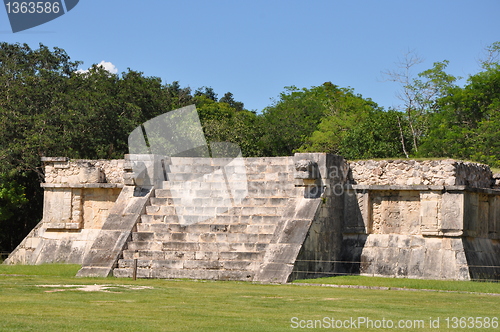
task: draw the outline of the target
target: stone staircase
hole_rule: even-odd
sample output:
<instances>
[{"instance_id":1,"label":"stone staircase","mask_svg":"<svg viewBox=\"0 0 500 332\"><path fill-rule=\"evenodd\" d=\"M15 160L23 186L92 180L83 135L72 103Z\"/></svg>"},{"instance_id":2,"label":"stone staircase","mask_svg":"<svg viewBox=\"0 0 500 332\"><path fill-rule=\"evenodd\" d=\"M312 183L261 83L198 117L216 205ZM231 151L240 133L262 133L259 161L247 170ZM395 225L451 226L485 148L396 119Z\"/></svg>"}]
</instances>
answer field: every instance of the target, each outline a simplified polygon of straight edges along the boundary
<instances>
[{"instance_id":1,"label":"stone staircase","mask_svg":"<svg viewBox=\"0 0 500 332\"><path fill-rule=\"evenodd\" d=\"M244 165L231 163L227 160L203 158L173 158L168 168L168 181L163 182L163 189L156 189L154 194L136 226L114 273L115 277L132 277L135 265L138 278L181 278L227 280L253 280L258 273L270 244L279 231L277 228L290 200L296 197L297 190L294 185L293 175L293 158L282 158L246 158Z\"/></svg>"}]
</instances>

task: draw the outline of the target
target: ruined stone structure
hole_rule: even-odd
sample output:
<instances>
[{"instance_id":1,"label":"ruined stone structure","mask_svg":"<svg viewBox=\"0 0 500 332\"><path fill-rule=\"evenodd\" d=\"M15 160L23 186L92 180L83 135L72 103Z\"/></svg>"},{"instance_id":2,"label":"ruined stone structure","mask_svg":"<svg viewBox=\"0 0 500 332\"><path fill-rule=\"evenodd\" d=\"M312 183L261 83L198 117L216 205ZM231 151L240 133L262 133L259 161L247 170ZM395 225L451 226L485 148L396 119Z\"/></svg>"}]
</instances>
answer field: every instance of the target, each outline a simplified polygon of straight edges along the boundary
<instances>
[{"instance_id":1,"label":"ruined stone structure","mask_svg":"<svg viewBox=\"0 0 500 332\"><path fill-rule=\"evenodd\" d=\"M268 158L241 158L239 162L224 158L165 157L154 155L127 155L125 160L69 160L65 158L44 158L46 179L43 185L45 191L43 219L8 258L6 264L35 264L58 262L82 264L78 276L105 276L155 278L188 278L222 280L242 280L280 283L299 278L310 278L344 274L356 274L397 277L468 280L473 279L500 279L500 190L489 168L484 165L448 160L419 161L399 160L346 162L342 157L318 153L302 153L290 157ZM133 164L145 164L143 174L133 173Z\"/></svg>"},{"instance_id":2,"label":"ruined stone structure","mask_svg":"<svg viewBox=\"0 0 500 332\"><path fill-rule=\"evenodd\" d=\"M431 161L395 160L391 161L362 161L351 163L352 177L345 195L346 212L344 221L342 261L360 261L360 265L346 266L346 271L372 275L418 278L468 280L473 279L500 279L500 191L493 189L495 181L488 166L451 160Z\"/></svg>"}]
</instances>

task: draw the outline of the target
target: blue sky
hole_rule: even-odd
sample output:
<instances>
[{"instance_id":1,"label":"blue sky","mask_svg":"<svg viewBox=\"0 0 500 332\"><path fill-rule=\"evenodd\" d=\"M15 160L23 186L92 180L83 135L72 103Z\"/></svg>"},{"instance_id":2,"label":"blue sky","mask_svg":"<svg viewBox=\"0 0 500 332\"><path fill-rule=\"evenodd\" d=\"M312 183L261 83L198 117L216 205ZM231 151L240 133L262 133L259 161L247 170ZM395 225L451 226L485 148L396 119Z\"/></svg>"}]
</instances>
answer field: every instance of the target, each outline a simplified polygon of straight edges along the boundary
<instances>
[{"instance_id":1,"label":"blue sky","mask_svg":"<svg viewBox=\"0 0 500 332\"><path fill-rule=\"evenodd\" d=\"M435 61L450 60L448 72L454 75L467 77L479 70L478 61L485 46L500 40L500 0L421 0L417 1L393 0L311 0L307 1L287 0L184 0L180 1L160 0L80 0L79 4L70 12L50 22L23 32L12 34L5 9L0 8L0 41L26 43L37 49L39 42L47 46L64 48L72 59L84 61L83 69L102 61L110 62L121 72L129 68L143 72L147 76L161 77L165 83L177 81L194 89L204 86L211 86L220 97L228 90L249 109L260 111L282 92L285 86L310 87L329 81L342 87L352 87L355 91L387 108L400 103L395 95L398 87L395 83L384 82L383 71L396 68L395 64L407 50L414 50L427 61L416 68L415 73L430 68Z\"/></svg>"}]
</instances>

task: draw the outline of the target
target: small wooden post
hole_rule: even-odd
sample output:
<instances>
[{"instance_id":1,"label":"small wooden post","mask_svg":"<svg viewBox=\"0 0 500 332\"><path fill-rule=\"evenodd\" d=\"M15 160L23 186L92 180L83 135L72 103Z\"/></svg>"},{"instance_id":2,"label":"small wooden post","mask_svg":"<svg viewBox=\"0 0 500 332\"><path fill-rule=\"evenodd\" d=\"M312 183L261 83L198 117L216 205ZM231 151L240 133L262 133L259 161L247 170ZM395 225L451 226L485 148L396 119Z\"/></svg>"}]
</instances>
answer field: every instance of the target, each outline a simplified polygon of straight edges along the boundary
<instances>
[{"instance_id":1,"label":"small wooden post","mask_svg":"<svg viewBox=\"0 0 500 332\"><path fill-rule=\"evenodd\" d=\"M134 259L133 268L133 280L135 281L137 278L137 270L138 260L136 259Z\"/></svg>"}]
</instances>

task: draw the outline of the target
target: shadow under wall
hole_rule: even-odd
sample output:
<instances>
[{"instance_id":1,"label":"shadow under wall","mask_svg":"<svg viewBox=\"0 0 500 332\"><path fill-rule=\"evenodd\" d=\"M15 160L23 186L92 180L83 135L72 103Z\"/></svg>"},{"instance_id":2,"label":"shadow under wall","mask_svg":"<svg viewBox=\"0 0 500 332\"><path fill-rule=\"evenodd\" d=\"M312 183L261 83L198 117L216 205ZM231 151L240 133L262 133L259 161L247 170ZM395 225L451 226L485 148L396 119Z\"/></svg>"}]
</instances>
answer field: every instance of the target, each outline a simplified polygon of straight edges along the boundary
<instances>
[{"instance_id":1,"label":"shadow under wall","mask_svg":"<svg viewBox=\"0 0 500 332\"><path fill-rule=\"evenodd\" d=\"M359 275L362 270L362 252L368 237L368 230L358 200L358 193L364 194L364 191L346 191L344 198L344 215L342 229L341 249L335 271L337 275Z\"/></svg>"},{"instance_id":2,"label":"shadow under wall","mask_svg":"<svg viewBox=\"0 0 500 332\"><path fill-rule=\"evenodd\" d=\"M469 271L470 277L473 280L500 280L500 241L482 238L472 238L468 237L463 239L463 243Z\"/></svg>"},{"instance_id":3,"label":"shadow under wall","mask_svg":"<svg viewBox=\"0 0 500 332\"><path fill-rule=\"evenodd\" d=\"M366 234L344 234L342 241L342 248L340 254L339 260L336 266L336 275L360 275L362 268L362 252L366 242L368 235Z\"/></svg>"}]
</instances>

